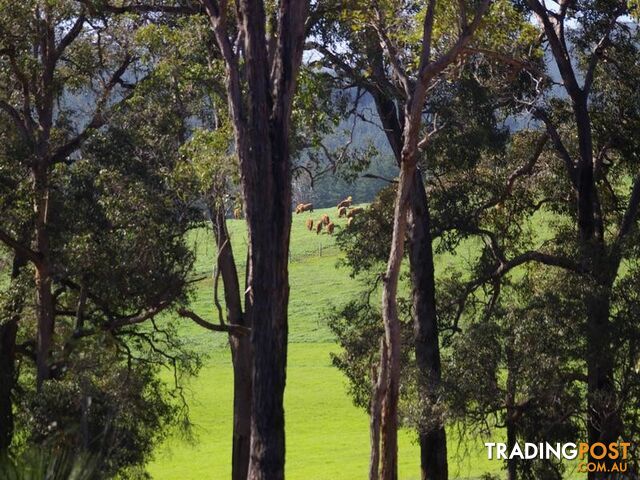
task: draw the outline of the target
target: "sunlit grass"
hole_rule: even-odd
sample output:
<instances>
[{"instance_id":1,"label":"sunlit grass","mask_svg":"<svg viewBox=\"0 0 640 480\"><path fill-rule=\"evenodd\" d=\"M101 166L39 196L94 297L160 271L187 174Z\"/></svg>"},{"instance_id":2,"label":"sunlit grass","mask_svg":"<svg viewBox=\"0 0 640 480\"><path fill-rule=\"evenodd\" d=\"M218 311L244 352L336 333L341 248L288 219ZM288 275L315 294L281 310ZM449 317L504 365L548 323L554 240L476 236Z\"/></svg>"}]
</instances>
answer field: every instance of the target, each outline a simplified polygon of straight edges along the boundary
<instances>
[{"instance_id":1,"label":"sunlit grass","mask_svg":"<svg viewBox=\"0 0 640 480\"><path fill-rule=\"evenodd\" d=\"M289 310L290 325L287 387L285 397L287 444L286 474L288 479L313 480L348 480L366 478L369 452L368 415L353 405L347 393L346 379L330 362L330 352L338 350L323 318L331 305L340 305L363 290L363 284L349 277L348 269L336 267L340 254L331 236L307 231L303 223L310 216L316 220L323 212L336 217L334 208L293 216L290 273L291 295ZM185 320L181 325L181 333L191 344L209 356L198 377L188 384L192 419L195 424L196 443L188 443L176 435L156 451L156 460L148 467L155 480L230 479L232 412L232 370L226 337L205 330ZM487 460L482 438L460 440L454 428L449 431L449 456L451 478L478 478L485 472L498 473L502 467L501 462ZM211 232L201 229L191 234L197 253L196 271L210 276L198 284L191 306L202 316L216 322L210 275L215 253ZM419 451L413 432L401 431L399 453L400 479L419 479ZM231 220L229 224L235 256L243 285L246 248L246 235L243 221ZM459 247L459 253L438 258L437 271L468 261L476 249L471 243ZM342 218L338 224L346 225Z\"/></svg>"}]
</instances>

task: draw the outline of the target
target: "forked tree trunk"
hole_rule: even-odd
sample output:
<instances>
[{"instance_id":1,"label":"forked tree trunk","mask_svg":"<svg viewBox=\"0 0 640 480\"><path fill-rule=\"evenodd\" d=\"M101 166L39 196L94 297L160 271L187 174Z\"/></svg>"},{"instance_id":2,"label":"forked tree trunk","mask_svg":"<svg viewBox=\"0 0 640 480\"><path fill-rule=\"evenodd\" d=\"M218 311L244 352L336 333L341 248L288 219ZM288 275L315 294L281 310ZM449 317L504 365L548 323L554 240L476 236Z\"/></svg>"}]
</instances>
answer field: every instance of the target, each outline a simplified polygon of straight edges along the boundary
<instances>
[{"instance_id":1,"label":"forked tree trunk","mask_svg":"<svg viewBox=\"0 0 640 480\"><path fill-rule=\"evenodd\" d=\"M251 345L249 336L229 335L233 367L234 381L233 426L232 457L232 480L246 480L248 472L249 460L251 425ZM227 227L224 208L220 207L215 210L215 216L212 220L214 233L217 245L217 267L223 280L225 303L228 323L246 327L250 327L242 310L239 279L230 238Z\"/></svg>"},{"instance_id":2,"label":"forked tree trunk","mask_svg":"<svg viewBox=\"0 0 640 480\"><path fill-rule=\"evenodd\" d=\"M413 193L411 197L411 213L408 219L408 248L410 263L412 287L412 304L414 323L414 341L416 360L419 401L428 398L435 403L436 391L441 379L441 368L436 310L435 275L433 260L432 237L428 200L424 186L421 172L416 168ZM426 480L446 480L448 476L446 433L444 424L433 430L419 432L421 479ZM401 163L403 126L398 112L398 107L385 89L368 87L373 98L390 147L399 167ZM369 33L367 47L372 67L373 79L381 85L385 82L385 72L383 60L383 51L375 36Z\"/></svg>"}]
</instances>

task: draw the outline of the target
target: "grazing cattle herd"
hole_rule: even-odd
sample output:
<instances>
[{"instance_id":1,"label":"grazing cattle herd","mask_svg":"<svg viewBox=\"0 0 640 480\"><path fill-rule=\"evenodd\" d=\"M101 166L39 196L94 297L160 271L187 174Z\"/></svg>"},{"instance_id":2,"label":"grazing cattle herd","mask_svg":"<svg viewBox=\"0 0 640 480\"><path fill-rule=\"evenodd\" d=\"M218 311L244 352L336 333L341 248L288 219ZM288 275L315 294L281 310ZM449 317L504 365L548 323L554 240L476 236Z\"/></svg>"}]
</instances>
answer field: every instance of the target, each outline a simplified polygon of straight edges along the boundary
<instances>
[{"instance_id":1,"label":"grazing cattle herd","mask_svg":"<svg viewBox=\"0 0 640 480\"><path fill-rule=\"evenodd\" d=\"M322 214L320 218L314 221L314 219L310 217L306 219L305 226L312 233L315 225L315 231L318 236L325 228L327 235L333 235L336 227L340 227L340 225L336 225L327 214ZM347 198L338 203L337 207L338 213L338 218L347 218L347 227L351 225L355 216L363 212L365 208L359 207L352 207L353 201L352 196L348 196ZM299 203L295 209L295 213L298 214L305 212L313 212L313 203Z\"/></svg>"}]
</instances>

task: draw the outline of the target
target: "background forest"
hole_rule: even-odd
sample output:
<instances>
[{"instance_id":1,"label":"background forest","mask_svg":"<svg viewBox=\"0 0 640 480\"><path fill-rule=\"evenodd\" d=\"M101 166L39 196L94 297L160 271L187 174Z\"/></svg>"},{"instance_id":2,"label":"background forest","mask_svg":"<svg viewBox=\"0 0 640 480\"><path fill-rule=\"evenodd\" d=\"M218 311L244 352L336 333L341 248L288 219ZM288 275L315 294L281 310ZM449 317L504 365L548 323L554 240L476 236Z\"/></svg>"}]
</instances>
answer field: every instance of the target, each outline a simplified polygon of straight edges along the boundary
<instances>
[{"instance_id":1,"label":"background forest","mask_svg":"<svg viewBox=\"0 0 640 480\"><path fill-rule=\"evenodd\" d=\"M640 45L637 1L613 0L374 0L152 0L0 0L0 479L212 479L254 480L303 479L638 479L640 376L640 229ZM597 459L603 471L583 471L587 461L487 459L486 442L504 442L509 450L524 442L631 444L622 474L615 458Z\"/></svg>"}]
</instances>

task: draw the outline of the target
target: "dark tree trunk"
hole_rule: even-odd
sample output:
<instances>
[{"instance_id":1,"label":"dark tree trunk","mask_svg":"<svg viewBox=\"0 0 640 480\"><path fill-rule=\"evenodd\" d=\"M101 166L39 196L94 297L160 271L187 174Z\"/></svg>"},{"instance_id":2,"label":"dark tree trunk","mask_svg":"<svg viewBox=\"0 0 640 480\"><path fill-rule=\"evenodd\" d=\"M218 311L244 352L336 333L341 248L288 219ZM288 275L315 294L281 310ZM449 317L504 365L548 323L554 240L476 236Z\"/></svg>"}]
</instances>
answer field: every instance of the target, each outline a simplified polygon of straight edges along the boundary
<instances>
[{"instance_id":1,"label":"dark tree trunk","mask_svg":"<svg viewBox=\"0 0 640 480\"><path fill-rule=\"evenodd\" d=\"M237 0L238 26L242 48L233 49L236 31L228 29L227 12L220 9L217 2L202 0L226 66L227 93L235 132L235 145L239 161L249 241L247 285L245 296L245 314L251 327L252 371L251 435L248 479L254 480L278 480L284 478L285 446L284 411L283 403L286 374L289 287L288 280L288 259L291 217L291 166L289 142L292 102L303 51L309 4L308 0L281 0L277 5L277 29L273 32L275 41L270 43L267 38L265 8L263 0Z\"/></svg>"},{"instance_id":2,"label":"dark tree trunk","mask_svg":"<svg viewBox=\"0 0 640 480\"><path fill-rule=\"evenodd\" d=\"M613 348L611 344L610 299L615 267L611 264L612 258L607 255L597 187L593 173L592 133L586 97L581 95L573 99L574 118L576 123L580 156L577 168L577 192L578 228L582 261L591 273L591 283L584 293L584 302L586 314L587 381L588 425L588 438L590 443L602 442L606 444L617 440L622 430L617 404L617 397L614 380L614 369ZM588 479L606 478L601 473L589 472ZM610 465L611 460L603 460Z\"/></svg>"},{"instance_id":3,"label":"dark tree trunk","mask_svg":"<svg viewBox=\"0 0 640 480\"><path fill-rule=\"evenodd\" d=\"M40 258L35 267L36 308L37 322L36 355L36 379L37 389L40 390L44 381L50 377L49 359L53 342L54 328L54 301L52 291L52 273L50 261L50 246L48 226L49 207L48 166L47 160L41 160L33 169L33 178L35 201L34 205L35 217L35 248Z\"/></svg>"},{"instance_id":4,"label":"dark tree trunk","mask_svg":"<svg viewBox=\"0 0 640 480\"><path fill-rule=\"evenodd\" d=\"M438 391L441 381L441 367L435 291L435 275L432 245L431 226L427 197L421 172L418 168L414 175L414 184L412 192L408 230L409 241L408 246L412 284L415 353L417 366L419 395L433 405L438 402ZM443 424L432 429L418 433L421 453L421 480L446 480L448 476L446 433Z\"/></svg>"},{"instance_id":5,"label":"dark tree trunk","mask_svg":"<svg viewBox=\"0 0 640 480\"><path fill-rule=\"evenodd\" d=\"M511 420L513 413L508 407L506 412L507 419L505 423L506 427L507 437L507 452L511 452L516 443L516 427L515 423ZM517 460L514 458L507 458L507 480L517 480Z\"/></svg>"},{"instance_id":6,"label":"dark tree trunk","mask_svg":"<svg viewBox=\"0 0 640 480\"><path fill-rule=\"evenodd\" d=\"M294 7L286 2L280 4L279 31L283 41L274 60L275 82L271 91L269 58L266 51L265 13L263 4L258 1L242 0L241 5L244 25L247 80L251 97L245 133L244 157L240 161L249 240L249 268L246 310L251 326L252 366L252 405L249 480L278 480L284 478L285 449L285 423L283 402L286 379L289 286L288 279L288 258L291 218L291 167L289 153L290 110L293 91L281 91L294 81L299 61L291 71L286 59L298 56L288 30L292 20L305 22L306 6L298 19L291 18L304 2Z\"/></svg>"},{"instance_id":7,"label":"dark tree trunk","mask_svg":"<svg viewBox=\"0 0 640 480\"><path fill-rule=\"evenodd\" d=\"M229 335L234 373L233 433L232 454L232 480L246 480L248 474L251 426L251 352L250 337L235 335ZM242 310L239 280L230 237L228 233L224 208L216 208L215 218L212 222L218 250L217 266L223 281L227 320L230 324L250 327Z\"/></svg>"},{"instance_id":8,"label":"dark tree trunk","mask_svg":"<svg viewBox=\"0 0 640 480\"><path fill-rule=\"evenodd\" d=\"M571 180L577 192L577 227L580 246L579 256L584 267L589 273L591 283L582 296L586 314L587 405L587 426L589 443L615 441L623 428L617 407L614 373L613 347L611 343L610 302L611 288L618 265L612 265L612 258L607 252L597 184L594 177L592 126L588 107L591 84L585 82L580 88L575 68L566 52L570 50L567 46L563 31L565 18L551 13L537 0L528 0L528 5L539 19L563 81L564 87L570 99L578 141L579 156L570 169ZM599 479L603 475L591 471L588 475L589 480Z\"/></svg>"},{"instance_id":9,"label":"dark tree trunk","mask_svg":"<svg viewBox=\"0 0 640 480\"><path fill-rule=\"evenodd\" d=\"M515 406L516 396L516 373L514 370L514 359L512 353L512 349L507 349L507 369L506 392L506 401L505 424L507 436L507 452L511 452L517 441L517 426ZM507 480L517 480L517 460L514 458L507 458Z\"/></svg>"},{"instance_id":10,"label":"dark tree trunk","mask_svg":"<svg viewBox=\"0 0 640 480\"><path fill-rule=\"evenodd\" d=\"M604 281L595 283L586 293L585 305L587 313L587 368L588 390L587 398L589 411L588 424L588 439L590 444L601 442L607 445L618 440L623 428L617 405L617 396L614 378L613 346L611 342L610 303L611 285ZM609 478L602 473L590 472L588 476L590 480L600 478ZM610 466L613 460L605 458L601 461Z\"/></svg>"},{"instance_id":11,"label":"dark tree trunk","mask_svg":"<svg viewBox=\"0 0 640 480\"><path fill-rule=\"evenodd\" d=\"M252 378L253 397L252 403L250 480L276 480L284 477L285 440L283 400L286 378L289 285L288 280L288 252L291 217L290 207L291 197L288 162L274 177L273 192L281 192L284 198L274 193L259 200L247 201L247 215L250 233L250 263L247 310L252 330L251 341L253 355ZM288 158L287 145L280 145L280 152L273 157Z\"/></svg>"},{"instance_id":12,"label":"dark tree trunk","mask_svg":"<svg viewBox=\"0 0 640 480\"><path fill-rule=\"evenodd\" d=\"M0 386L0 440L0 456L8 451L13 439L14 423L12 398L16 380L15 363L15 353L18 325L24 301L24 297L18 293L18 297L7 306L7 320L0 325ZM15 280L26 263L26 259L16 253L13 262L11 278Z\"/></svg>"},{"instance_id":13,"label":"dark tree trunk","mask_svg":"<svg viewBox=\"0 0 640 480\"><path fill-rule=\"evenodd\" d=\"M14 426L12 404L12 398L15 381L15 345L18 326L18 315L12 314L9 320L0 325L0 384L3 386L0 389L0 456L6 453L11 444L13 436Z\"/></svg>"}]
</instances>

